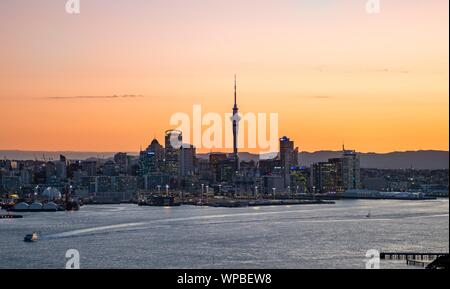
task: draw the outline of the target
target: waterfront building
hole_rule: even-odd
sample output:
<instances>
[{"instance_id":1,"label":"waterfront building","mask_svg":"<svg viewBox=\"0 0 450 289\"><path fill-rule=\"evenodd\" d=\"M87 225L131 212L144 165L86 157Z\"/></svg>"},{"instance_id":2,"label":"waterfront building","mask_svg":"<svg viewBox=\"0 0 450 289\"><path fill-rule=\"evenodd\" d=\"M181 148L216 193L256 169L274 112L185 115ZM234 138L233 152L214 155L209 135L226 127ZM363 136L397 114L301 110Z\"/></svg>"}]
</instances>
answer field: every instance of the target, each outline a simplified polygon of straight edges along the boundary
<instances>
[{"instance_id":1,"label":"waterfront building","mask_svg":"<svg viewBox=\"0 0 450 289\"><path fill-rule=\"evenodd\" d=\"M313 164L312 169L312 193L319 193L336 192L337 188L337 182L339 182L338 173L338 168L336 163L330 162L321 162Z\"/></svg>"},{"instance_id":2,"label":"waterfront building","mask_svg":"<svg viewBox=\"0 0 450 289\"><path fill-rule=\"evenodd\" d=\"M3 187L5 191L9 193L13 193L17 191L20 187L20 178L17 176L3 176Z\"/></svg>"},{"instance_id":3,"label":"waterfront building","mask_svg":"<svg viewBox=\"0 0 450 289\"><path fill-rule=\"evenodd\" d=\"M333 158L328 160L328 162L322 162L314 164L312 168L312 185L315 192L325 193L328 192L341 192L354 189L358 189L361 187L360 178L360 160L359 156L356 152L343 149L343 153L341 158Z\"/></svg>"},{"instance_id":4,"label":"waterfront building","mask_svg":"<svg viewBox=\"0 0 450 289\"><path fill-rule=\"evenodd\" d=\"M127 153L118 153L114 155L114 161L118 167L119 169L119 173L124 174L126 174L128 171L128 157Z\"/></svg>"},{"instance_id":5,"label":"waterfront building","mask_svg":"<svg viewBox=\"0 0 450 289\"><path fill-rule=\"evenodd\" d=\"M275 190L275 193L279 193L284 191L285 187L284 188L285 181L283 176L279 175L267 175L262 177L263 190L262 192L267 195L273 195Z\"/></svg>"},{"instance_id":6,"label":"waterfront building","mask_svg":"<svg viewBox=\"0 0 450 289\"><path fill-rule=\"evenodd\" d=\"M289 138L285 136L280 139L280 153L279 157L281 162L282 174L284 178L284 188L290 186L290 173L291 169L295 169L298 165L298 157L299 149L294 147L294 142L289 139Z\"/></svg>"},{"instance_id":7,"label":"waterfront building","mask_svg":"<svg viewBox=\"0 0 450 289\"><path fill-rule=\"evenodd\" d=\"M360 178L360 158L356 151L352 150L345 150L345 147L343 147L342 168L343 187L347 190L356 189L360 189L361 185Z\"/></svg>"},{"instance_id":8,"label":"waterfront building","mask_svg":"<svg viewBox=\"0 0 450 289\"><path fill-rule=\"evenodd\" d=\"M183 145L180 152L180 158L179 162L180 166L180 176L183 178L187 176L191 176L194 175L195 169L196 149L194 146L190 145Z\"/></svg>"}]
</instances>

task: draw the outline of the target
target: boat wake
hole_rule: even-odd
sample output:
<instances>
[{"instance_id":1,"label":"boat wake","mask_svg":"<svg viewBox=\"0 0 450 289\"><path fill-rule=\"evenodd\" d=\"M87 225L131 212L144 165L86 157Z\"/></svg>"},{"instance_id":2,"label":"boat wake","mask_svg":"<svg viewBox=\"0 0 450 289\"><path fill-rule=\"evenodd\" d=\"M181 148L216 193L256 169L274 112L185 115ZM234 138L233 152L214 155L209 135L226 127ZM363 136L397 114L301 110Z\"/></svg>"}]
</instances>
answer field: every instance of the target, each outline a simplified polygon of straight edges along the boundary
<instances>
[{"instance_id":1,"label":"boat wake","mask_svg":"<svg viewBox=\"0 0 450 289\"><path fill-rule=\"evenodd\" d=\"M46 239L65 238L74 236L87 234L95 232L104 231L112 231L116 230L144 225L147 224L142 222L140 223L130 223L113 225L96 227L83 229L76 230L60 233L45 236L45 240Z\"/></svg>"}]
</instances>

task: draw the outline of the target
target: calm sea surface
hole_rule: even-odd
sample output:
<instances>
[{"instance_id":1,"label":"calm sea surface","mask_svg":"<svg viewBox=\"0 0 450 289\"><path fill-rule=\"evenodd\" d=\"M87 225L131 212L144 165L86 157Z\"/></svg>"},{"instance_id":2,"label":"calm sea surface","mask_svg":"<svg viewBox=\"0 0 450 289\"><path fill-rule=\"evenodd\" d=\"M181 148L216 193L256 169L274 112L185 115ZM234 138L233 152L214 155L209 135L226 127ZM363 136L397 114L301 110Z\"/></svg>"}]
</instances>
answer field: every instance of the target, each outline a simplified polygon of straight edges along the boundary
<instances>
[{"instance_id":1,"label":"calm sea surface","mask_svg":"<svg viewBox=\"0 0 450 289\"><path fill-rule=\"evenodd\" d=\"M406 201L360 200L337 201L335 205L319 205L248 208L206 208L187 206L172 208L139 207L134 205L117 205L85 206L78 212L40 213L25 213L23 219L9 220L0 220L0 268L64 268L67 260L65 256L67 249L77 249L80 253L82 268L314 268L365 268L365 252L370 249L385 251L449 252L449 202L447 198L434 201ZM23 236L34 231L39 232L42 239L35 243L24 243ZM382 268L405 268L404 262L382 262ZM365 218L370 210L372 218Z\"/></svg>"}]
</instances>

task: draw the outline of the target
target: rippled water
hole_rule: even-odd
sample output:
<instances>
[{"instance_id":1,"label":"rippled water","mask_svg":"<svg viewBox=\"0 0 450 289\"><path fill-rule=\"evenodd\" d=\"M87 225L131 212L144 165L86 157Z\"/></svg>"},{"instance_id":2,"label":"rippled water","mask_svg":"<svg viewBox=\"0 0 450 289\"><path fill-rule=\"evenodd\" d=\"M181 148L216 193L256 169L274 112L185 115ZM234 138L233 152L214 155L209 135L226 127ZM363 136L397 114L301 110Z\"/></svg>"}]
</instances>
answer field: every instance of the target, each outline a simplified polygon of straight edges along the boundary
<instances>
[{"instance_id":1,"label":"rippled water","mask_svg":"<svg viewBox=\"0 0 450 289\"><path fill-rule=\"evenodd\" d=\"M118 205L84 206L79 212L39 213L26 213L24 219L0 220L0 268L65 268L65 252L70 249L77 249L81 254L81 268L365 268L365 252L370 249L385 251L449 252L449 203L447 198L434 201L405 201L359 200L338 201L335 205L318 205L248 208L206 208L187 206L167 208L140 207L133 205ZM35 243L23 243L23 236L34 231L40 232L41 240ZM382 262L382 268L404 268L403 262ZM370 210L372 215L370 219L365 217Z\"/></svg>"}]
</instances>

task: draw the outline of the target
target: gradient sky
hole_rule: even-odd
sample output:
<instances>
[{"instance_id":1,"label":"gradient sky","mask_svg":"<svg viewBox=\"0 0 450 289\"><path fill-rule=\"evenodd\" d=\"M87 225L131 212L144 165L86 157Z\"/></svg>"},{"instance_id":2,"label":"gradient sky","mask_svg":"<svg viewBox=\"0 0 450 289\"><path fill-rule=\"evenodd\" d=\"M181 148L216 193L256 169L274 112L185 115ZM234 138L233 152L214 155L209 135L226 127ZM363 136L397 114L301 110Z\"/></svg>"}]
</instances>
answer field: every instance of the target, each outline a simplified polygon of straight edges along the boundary
<instances>
[{"instance_id":1,"label":"gradient sky","mask_svg":"<svg viewBox=\"0 0 450 289\"><path fill-rule=\"evenodd\" d=\"M448 150L449 128L449 57L449 13L449 0L381 0L382 14L370 15L365 12L365 0L85 0L81 0L81 15L68 15L64 8L66 0L0 0L0 149L100 151L135 151L147 145L155 135L161 140L165 129L169 129L169 117L176 112L191 112L193 104L202 104L204 112L230 112L232 107L233 74L237 73L239 82L239 107L242 112L279 112L280 134L290 136L303 151L339 149L344 141L348 147L362 152L431 149Z\"/></svg>"}]
</instances>

